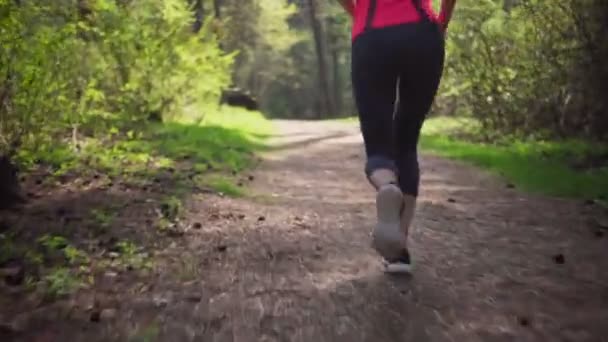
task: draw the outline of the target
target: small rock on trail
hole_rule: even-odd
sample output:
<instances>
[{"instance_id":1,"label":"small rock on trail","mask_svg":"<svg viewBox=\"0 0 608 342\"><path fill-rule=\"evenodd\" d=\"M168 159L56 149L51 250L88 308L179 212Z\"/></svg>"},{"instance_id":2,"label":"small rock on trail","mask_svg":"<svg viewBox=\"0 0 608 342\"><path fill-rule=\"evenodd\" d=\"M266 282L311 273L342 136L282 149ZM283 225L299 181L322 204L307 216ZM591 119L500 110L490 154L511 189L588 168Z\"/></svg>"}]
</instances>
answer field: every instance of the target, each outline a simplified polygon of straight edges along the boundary
<instances>
[{"instance_id":1,"label":"small rock on trail","mask_svg":"<svg viewBox=\"0 0 608 342\"><path fill-rule=\"evenodd\" d=\"M553 259L556 264L561 265L565 264L565 258L563 254L558 254L553 256Z\"/></svg>"}]
</instances>

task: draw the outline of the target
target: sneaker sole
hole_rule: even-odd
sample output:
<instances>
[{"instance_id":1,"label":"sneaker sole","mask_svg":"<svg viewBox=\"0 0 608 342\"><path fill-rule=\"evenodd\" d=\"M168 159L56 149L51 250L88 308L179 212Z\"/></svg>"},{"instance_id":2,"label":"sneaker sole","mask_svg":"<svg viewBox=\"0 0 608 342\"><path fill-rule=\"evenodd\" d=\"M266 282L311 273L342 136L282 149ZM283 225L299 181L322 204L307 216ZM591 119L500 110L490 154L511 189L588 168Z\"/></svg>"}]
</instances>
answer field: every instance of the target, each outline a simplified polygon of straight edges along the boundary
<instances>
[{"instance_id":1,"label":"sneaker sole","mask_svg":"<svg viewBox=\"0 0 608 342\"><path fill-rule=\"evenodd\" d=\"M373 233L373 246L380 255L387 259L390 259L401 251L401 242L403 239L403 234L401 231L400 222L401 210L403 203L403 194L397 186L391 185L384 187L378 191L376 201L378 222Z\"/></svg>"},{"instance_id":2,"label":"sneaker sole","mask_svg":"<svg viewBox=\"0 0 608 342\"><path fill-rule=\"evenodd\" d=\"M386 273L395 274L408 274L412 272L412 268L413 268L411 264L397 263L392 263L390 264L385 264L385 271Z\"/></svg>"}]
</instances>

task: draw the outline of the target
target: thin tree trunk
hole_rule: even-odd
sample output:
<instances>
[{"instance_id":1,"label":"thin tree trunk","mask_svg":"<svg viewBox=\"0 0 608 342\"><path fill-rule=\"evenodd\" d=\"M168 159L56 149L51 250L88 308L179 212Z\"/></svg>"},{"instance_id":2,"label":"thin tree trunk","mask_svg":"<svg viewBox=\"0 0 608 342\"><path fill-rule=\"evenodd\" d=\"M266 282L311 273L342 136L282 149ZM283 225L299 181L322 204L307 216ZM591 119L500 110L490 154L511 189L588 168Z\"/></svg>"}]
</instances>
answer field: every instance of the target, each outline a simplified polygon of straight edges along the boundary
<instances>
[{"instance_id":1,"label":"thin tree trunk","mask_svg":"<svg viewBox=\"0 0 608 342\"><path fill-rule=\"evenodd\" d=\"M318 77L321 94L321 107L322 109L319 113L319 118L330 115L335 112L330 91L328 76L328 70L325 57L326 56L325 49L323 42L323 35L320 21L318 19L317 15L316 0L308 0L309 7L310 23L313 33L314 38L318 63Z\"/></svg>"},{"instance_id":2,"label":"thin tree trunk","mask_svg":"<svg viewBox=\"0 0 608 342\"><path fill-rule=\"evenodd\" d=\"M213 0L214 9L215 17L219 19L221 18L221 9L222 1L220 0Z\"/></svg>"},{"instance_id":3,"label":"thin tree trunk","mask_svg":"<svg viewBox=\"0 0 608 342\"><path fill-rule=\"evenodd\" d=\"M193 5L194 13L194 18L195 20L193 24L193 33L197 33L201 30L203 22L204 14L204 7L203 0L191 0L191 4Z\"/></svg>"},{"instance_id":4,"label":"thin tree trunk","mask_svg":"<svg viewBox=\"0 0 608 342\"><path fill-rule=\"evenodd\" d=\"M332 101L335 111L334 115L339 115L343 114L342 91L342 84L340 58L340 48L341 48L338 24L333 16L330 16L327 20L327 41L330 52L330 64L332 76L331 78L332 92L331 90Z\"/></svg>"},{"instance_id":5,"label":"thin tree trunk","mask_svg":"<svg viewBox=\"0 0 608 342\"><path fill-rule=\"evenodd\" d=\"M341 93L342 87L342 82L340 70L342 69L340 67L339 50L337 46L333 46L332 51L332 56L333 78L333 94L336 113L334 114L343 114L343 110L342 106L343 106Z\"/></svg>"}]
</instances>

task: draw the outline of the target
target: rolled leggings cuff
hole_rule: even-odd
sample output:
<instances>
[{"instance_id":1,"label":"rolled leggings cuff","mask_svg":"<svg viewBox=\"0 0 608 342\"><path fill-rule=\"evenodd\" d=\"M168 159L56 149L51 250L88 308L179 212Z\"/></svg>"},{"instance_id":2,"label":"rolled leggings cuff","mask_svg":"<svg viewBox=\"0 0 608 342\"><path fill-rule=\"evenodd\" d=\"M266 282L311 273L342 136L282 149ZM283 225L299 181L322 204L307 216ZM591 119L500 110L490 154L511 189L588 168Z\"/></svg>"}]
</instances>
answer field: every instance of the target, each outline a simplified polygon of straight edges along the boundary
<instances>
[{"instance_id":1,"label":"rolled leggings cuff","mask_svg":"<svg viewBox=\"0 0 608 342\"><path fill-rule=\"evenodd\" d=\"M396 175L398 171L396 165L394 161L388 158L381 156L374 156L368 158L365 169L365 172L368 178L369 178L371 174L375 171L379 169L387 169L392 170Z\"/></svg>"}]
</instances>

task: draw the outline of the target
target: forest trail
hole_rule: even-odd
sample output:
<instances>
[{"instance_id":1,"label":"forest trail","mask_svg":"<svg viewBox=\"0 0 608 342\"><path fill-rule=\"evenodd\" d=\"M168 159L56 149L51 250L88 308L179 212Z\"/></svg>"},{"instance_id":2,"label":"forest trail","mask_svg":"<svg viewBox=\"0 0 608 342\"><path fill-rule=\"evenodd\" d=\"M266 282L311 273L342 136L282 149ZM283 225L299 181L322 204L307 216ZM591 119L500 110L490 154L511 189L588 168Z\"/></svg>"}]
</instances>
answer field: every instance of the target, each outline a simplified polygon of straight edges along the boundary
<instances>
[{"instance_id":1,"label":"forest trail","mask_svg":"<svg viewBox=\"0 0 608 342\"><path fill-rule=\"evenodd\" d=\"M364 157L359 130L354 123L288 121L276 121L278 134L273 137L272 147L252 176L251 194L242 199L205 194L195 195L188 203L189 220L202 222L202 227L177 240L156 257L158 265L154 280L148 280L144 289L135 290L135 285L110 285L119 309L116 317L101 328L63 331L46 340L39 330L35 341L238 341L351 342L456 341L608 341L608 250L605 239L596 239L588 228L584 203L523 194L482 171L464 164L424 155L421 161L422 177L421 196L410 244L416 268L410 277L384 275L379 259L370 246L370 233L374 220L374 196L362 173Z\"/></svg>"}]
</instances>

